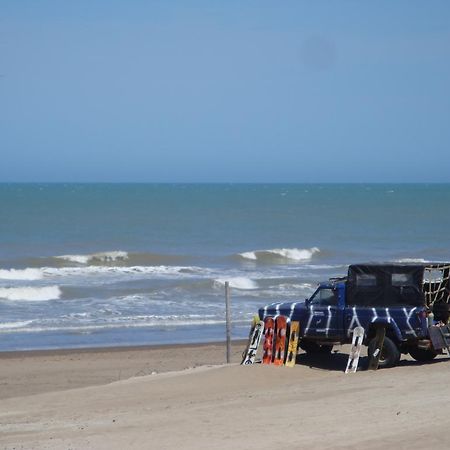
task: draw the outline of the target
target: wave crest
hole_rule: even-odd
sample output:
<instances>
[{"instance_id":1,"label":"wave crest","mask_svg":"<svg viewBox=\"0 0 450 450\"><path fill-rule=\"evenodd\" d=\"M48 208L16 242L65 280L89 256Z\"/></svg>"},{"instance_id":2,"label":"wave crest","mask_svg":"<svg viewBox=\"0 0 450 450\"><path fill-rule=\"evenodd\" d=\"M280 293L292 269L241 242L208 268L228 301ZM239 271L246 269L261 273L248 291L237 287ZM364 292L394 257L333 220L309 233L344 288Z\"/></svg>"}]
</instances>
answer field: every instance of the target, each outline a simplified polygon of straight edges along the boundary
<instances>
[{"instance_id":1,"label":"wave crest","mask_svg":"<svg viewBox=\"0 0 450 450\"><path fill-rule=\"evenodd\" d=\"M402 258L394 261L397 263L428 263L431 262L427 260L422 258Z\"/></svg>"},{"instance_id":2,"label":"wave crest","mask_svg":"<svg viewBox=\"0 0 450 450\"><path fill-rule=\"evenodd\" d=\"M56 256L57 259L62 259L66 261L73 262L80 264L87 264L91 262L111 262L127 260L129 256L127 252L123 251L111 251L107 252L100 252L91 254L83 255L66 255Z\"/></svg>"},{"instance_id":3,"label":"wave crest","mask_svg":"<svg viewBox=\"0 0 450 450\"><path fill-rule=\"evenodd\" d=\"M84 267L64 267L60 268L48 267L44 267L40 269L45 277L83 276L96 275L138 275L142 274L149 275L153 274L163 276L181 276L202 274L207 272L207 269L203 269L199 267L191 266L97 266L92 265Z\"/></svg>"},{"instance_id":4,"label":"wave crest","mask_svg":"<svg viewBox=\"0 0 450 450\"><path fill-rule=\"evenodd\" d=\"M26 327L32 323L32 320L26 320L26 321L6 322L0 323L0 330L4 331L15 330Z\"/></svg>"},{"instance_id":5,"label":"wave crest","mask_svg":"<svg viewBox=\"0 0 450 450\"><path fill-rule=\"evenodd\" d=\"M21 270L16 269L4 270L0 270L0 280L13 280L28 281L43 280L79 277L96 277L133 276L137 277L148 276L175 277L180 278L200 276L204 276L210 274L210 269L193 266L118 266L89 265L85 266L55 267L28 268Z\"/></svg>"},{"instance_id":6,"label":"wave crest","mask_svg":"<svg viewBox=\"0 0 450 450\"><path fill-rule=\"evenodd\" d=\"M275 262L280 260L287 261L293 261L298 262L307 261L311 260L314 255L320 252L320 249L316 247L313 247L308 249L290 248L282 248L263 250L259 250L247 252L239 253L239 256L244 259L254 261L258 261Z\"/></svg>"},{"instance_id":7,"label":"wave crest","mask_svg":"<svg viewBox=\"0 0 450 450\"><path fill-rule=\"evenodd\" d=\"M226 281L228 281L230 287L241 290L249 290L258 289L258 285L255 281L245 277L231 277L227 279L218 279L214 280L214 286L222 288L225 284Z\"/></svg>"},{"instance_id":8,"label":"wave crest","mask_svg":"<svg viewBox=\"0 0 450 450\"><path fill-rule=\"evenodd\" d=\"M25 269L9 269L11 270L3 269L0 270L0 279L7 280L39 280L43 278L43 272L39 269L27 268Z\"/></svg>"},{"instance_id":9,"label":"wave crest","mask_svg":"<svg viewBox=\"0 0 450 450\"><path fill-rule=\"evenodd\" d=\"M13 301L42 301L55 300L60 298L61 294L61 289L57 286L34 287L28 286L23 287L0 288L0 299L3 299Z\"/></svg>"}]
</instances>

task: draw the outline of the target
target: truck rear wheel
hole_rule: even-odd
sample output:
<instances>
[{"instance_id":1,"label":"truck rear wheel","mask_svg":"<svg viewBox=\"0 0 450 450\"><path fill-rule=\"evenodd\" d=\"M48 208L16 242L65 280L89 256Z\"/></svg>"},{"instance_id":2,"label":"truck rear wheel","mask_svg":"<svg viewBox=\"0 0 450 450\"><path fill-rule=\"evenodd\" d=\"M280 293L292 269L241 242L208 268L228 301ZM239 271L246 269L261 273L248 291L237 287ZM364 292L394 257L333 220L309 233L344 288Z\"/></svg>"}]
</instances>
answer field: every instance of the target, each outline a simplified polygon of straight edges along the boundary
<instances>
[{"instance_id":1,"label":"truck rear wheel","mask_svg":"<svg viewBox=\"0 0 450 450\"><path fill-rule=\"evenodd\" d=\"M301 341L300 346L307 354L312 354L310 355L319 354L330 354L333 348L333 345L322 345L315 343L317 342L309 341Z\"/></svg>"},{"instance_id":2,"label":"truck rear wheel","mask_svg":"<svg viewBox=\"0 0 450 450\"><path fill-rule=\"evenodd\" d=\"M433 360L437 355L437 354L434 350L430 349L423 349L416 347L411 347L409 350L409 355L410 353L411 357L417 361L424 362Z\"/></svg>"},{"instance_id":3,"label":"truck rear wheel","mask_svg":"<svg viewBox=\"0 0 450 450\"><path fill-rule=\"evenodd\" d=\"M396 344L389 338L385 337L379 361L378 368L388 368L397 365L400 359L401 355L400 351ZM368 354L369 360L374 353L376 349L376 338L374 338L369 341L368 346Z\"/></svg>"}]
</instances>

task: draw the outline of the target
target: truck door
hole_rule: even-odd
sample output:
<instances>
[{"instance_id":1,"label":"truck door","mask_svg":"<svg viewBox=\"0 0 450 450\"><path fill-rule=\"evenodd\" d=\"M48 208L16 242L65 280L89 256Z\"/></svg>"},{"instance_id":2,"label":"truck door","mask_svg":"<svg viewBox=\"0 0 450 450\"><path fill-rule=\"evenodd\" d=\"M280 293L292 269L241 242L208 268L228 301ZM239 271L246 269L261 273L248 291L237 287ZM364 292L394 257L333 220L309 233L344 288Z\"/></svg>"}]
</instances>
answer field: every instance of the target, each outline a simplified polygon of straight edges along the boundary
<instances>
[{"instance_id":1,"label":"truck door","mask_svg":"<svg viewBox=\"0 0 450 450\"><path fill-rule=\"evenodd\" d=\"M305 336L314 338L323 337L324 339L337 340L341 339L343 332L343 308L340 304L337 288L326 288L324 287L317 290L308 303L309 313L308 322L305 331Z\"/></svg>"}]
</instances>

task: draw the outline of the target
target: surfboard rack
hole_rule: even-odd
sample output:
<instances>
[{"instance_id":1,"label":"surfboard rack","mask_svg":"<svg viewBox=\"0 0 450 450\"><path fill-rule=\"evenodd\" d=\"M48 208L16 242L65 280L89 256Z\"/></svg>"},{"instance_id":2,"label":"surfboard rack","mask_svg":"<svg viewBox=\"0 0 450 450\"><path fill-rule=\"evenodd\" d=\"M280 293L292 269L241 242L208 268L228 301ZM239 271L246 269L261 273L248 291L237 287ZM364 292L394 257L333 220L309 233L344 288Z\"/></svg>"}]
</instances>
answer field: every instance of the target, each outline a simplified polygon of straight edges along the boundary
<instances>
[{"instance_id":1,"label":"surfboard rack","mask_svg":"<svg viewBox=\"0 0 450 450\"><path fill-rule=\"evenodd\" d=\"M431 325L428 329L433 348L436 350L446 349L450 356L450 328L448 325L442 326L435 325Z\"/></svg>"}]
</instances>

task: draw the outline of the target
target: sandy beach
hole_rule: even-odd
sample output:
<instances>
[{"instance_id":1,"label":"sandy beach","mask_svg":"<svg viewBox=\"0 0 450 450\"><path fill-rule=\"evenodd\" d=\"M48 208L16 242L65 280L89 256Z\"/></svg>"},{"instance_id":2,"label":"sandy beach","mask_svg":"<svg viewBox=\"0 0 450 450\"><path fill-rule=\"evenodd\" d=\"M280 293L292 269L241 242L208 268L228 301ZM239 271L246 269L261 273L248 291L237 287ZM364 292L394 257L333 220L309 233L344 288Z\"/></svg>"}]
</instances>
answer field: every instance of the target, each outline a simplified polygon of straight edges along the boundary
<instances>
[{"instance_id":1,"label":"sandy beach","mask_svg":"<svg viewBox=\"0 0 450 450\"><path fill-rule=\"evenodd\" d=\"M238 365L244 342L233 342L233 364L224 365L225 350L223 344L188 345L182 346L4 353L0 355L0 449L142 449L281 448L287 446L294 448L381 448L389 446L400 448L428 448L444 444L450 420L445 412L450 395L448 380L450 362L446 356L441 356L432 363L420 364L403 357L399 367L374 372L363 370L350 376L343 373L349 348L344 346L327 358L312 359L300 354L296 368Z\"/></svg>"}]
</instances>

